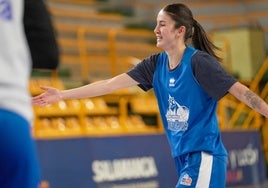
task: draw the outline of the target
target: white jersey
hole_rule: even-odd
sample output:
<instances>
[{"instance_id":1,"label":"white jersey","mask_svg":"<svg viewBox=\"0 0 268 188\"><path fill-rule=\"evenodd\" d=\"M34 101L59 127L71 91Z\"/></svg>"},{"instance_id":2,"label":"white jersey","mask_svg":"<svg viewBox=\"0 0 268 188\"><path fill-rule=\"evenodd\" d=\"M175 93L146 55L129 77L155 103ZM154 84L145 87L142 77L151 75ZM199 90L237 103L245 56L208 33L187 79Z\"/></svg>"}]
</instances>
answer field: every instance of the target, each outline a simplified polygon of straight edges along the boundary
<instances>
[{"instance_id":1,"label":"white jersey","mask_svg":"<svg viewBox=\"0 0 268 188\"><path fill-rule=\"evenodd\" d=\"M0 0L0 68L0 109L4 109L12 111L17 113L25 118L29 121L31 121L33 116L31 104L31 100L28 87L28 83L30 75L31 69L31 62L30 53L26 39L23 24L24 4L24 0Z\"/></svg>"}]
</instances>

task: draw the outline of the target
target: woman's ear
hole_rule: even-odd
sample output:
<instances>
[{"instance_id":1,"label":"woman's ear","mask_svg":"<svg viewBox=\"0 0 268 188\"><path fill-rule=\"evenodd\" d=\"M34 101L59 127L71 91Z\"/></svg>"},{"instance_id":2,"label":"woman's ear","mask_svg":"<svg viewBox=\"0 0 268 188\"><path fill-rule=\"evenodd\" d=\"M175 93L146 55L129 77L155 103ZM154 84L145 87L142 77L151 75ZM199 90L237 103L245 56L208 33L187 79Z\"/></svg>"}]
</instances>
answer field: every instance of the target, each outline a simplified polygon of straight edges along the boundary
<instances>
[{"instance_id":1,"label":"woman's ear","mask_svg":"<svg viewBox=\"0 0 268 188\"><path fill-rule=\"evenodd\" d=\"M176 32L176 37L179 37L184 36L184 35L186 31L186 27L185 26L181 26L177 29L176 30L177 34Z\"/></svg>"},{"instance_id":2,"label":"woman's ear","mask_svg":"<svg viewBox=\"0 0 268 188\"><path fill-rule=\"evenodd\" d=\"M178 29L178 34L180 34L180 35L185 33L186 31L186 27L184 26L180 26Z\"/></svg>"}]
</instances>

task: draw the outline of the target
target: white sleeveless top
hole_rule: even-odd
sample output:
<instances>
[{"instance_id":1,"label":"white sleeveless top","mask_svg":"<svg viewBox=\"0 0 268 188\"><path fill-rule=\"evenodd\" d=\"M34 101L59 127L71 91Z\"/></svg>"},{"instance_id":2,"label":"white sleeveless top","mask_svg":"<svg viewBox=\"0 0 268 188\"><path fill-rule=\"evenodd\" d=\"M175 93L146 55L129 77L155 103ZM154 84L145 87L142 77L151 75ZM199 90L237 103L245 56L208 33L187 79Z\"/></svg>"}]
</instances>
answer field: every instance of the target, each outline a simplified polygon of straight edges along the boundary
<instances>
[{"instance_id":1,"label":"white sleeveless top","mask_svg":"<svg viewBox=\"0 0 268 188\"><path fill-rule=\"evenodd\" d=\"M30 75L31 69L31 61L30 54L24 31L23 23L24 5L24 0L0 0L0 109L4 109L12 111L22 116L29 121L31 121L33 116L31 104L31 100L28 87L28 83Z\"/></svg>"}]
</instances>

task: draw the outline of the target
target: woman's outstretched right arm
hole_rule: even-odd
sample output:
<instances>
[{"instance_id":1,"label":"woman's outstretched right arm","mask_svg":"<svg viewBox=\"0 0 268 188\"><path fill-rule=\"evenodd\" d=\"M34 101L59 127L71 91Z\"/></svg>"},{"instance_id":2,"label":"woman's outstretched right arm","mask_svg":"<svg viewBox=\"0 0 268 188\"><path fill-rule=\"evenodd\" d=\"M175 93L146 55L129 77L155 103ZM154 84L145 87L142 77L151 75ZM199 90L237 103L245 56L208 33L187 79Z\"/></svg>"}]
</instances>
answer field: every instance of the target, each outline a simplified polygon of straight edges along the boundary
<instances>
[{"instance_id":1,"label":"woman's outstretched right arm","mask_svg":"<svg viewBox=\"0 0 268 188\"><path fill-rule=\"evenodd\" d=\"M56 88L43 86L39 87L45 92L41 94L32 98L32 104L38 106L44 106L57 102L61 100L72 99L78 99L92 97L100 96L111 93L119 89L125 88L137 85L138 83L134 80L133 80L128 74L124 73L110 79L99 81L80 87L72 89L66 90L59 90Z\"/></svg>"}]
</instances>

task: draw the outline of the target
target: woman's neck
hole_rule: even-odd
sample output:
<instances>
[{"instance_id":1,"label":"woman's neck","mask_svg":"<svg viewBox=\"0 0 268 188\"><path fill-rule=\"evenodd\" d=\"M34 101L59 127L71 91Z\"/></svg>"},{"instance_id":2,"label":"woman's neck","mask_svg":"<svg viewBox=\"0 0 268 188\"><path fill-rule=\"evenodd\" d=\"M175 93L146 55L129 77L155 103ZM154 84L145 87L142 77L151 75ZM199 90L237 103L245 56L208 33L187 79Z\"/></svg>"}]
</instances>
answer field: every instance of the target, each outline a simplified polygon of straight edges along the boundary
<instances>
[{"instance_id":1,"label":"woman's neck","mask_svg":"<svg viewBox=\"0 0 268 188\"><path fill-rule=\"evenodd\" d=\"M181 48L176 48L178 49L167 52L169 61L169 68L172 69L176 68L180 63L183 56L184 52L186 48L186 46L182 46Z\"/></svg>"}]
</instances>

